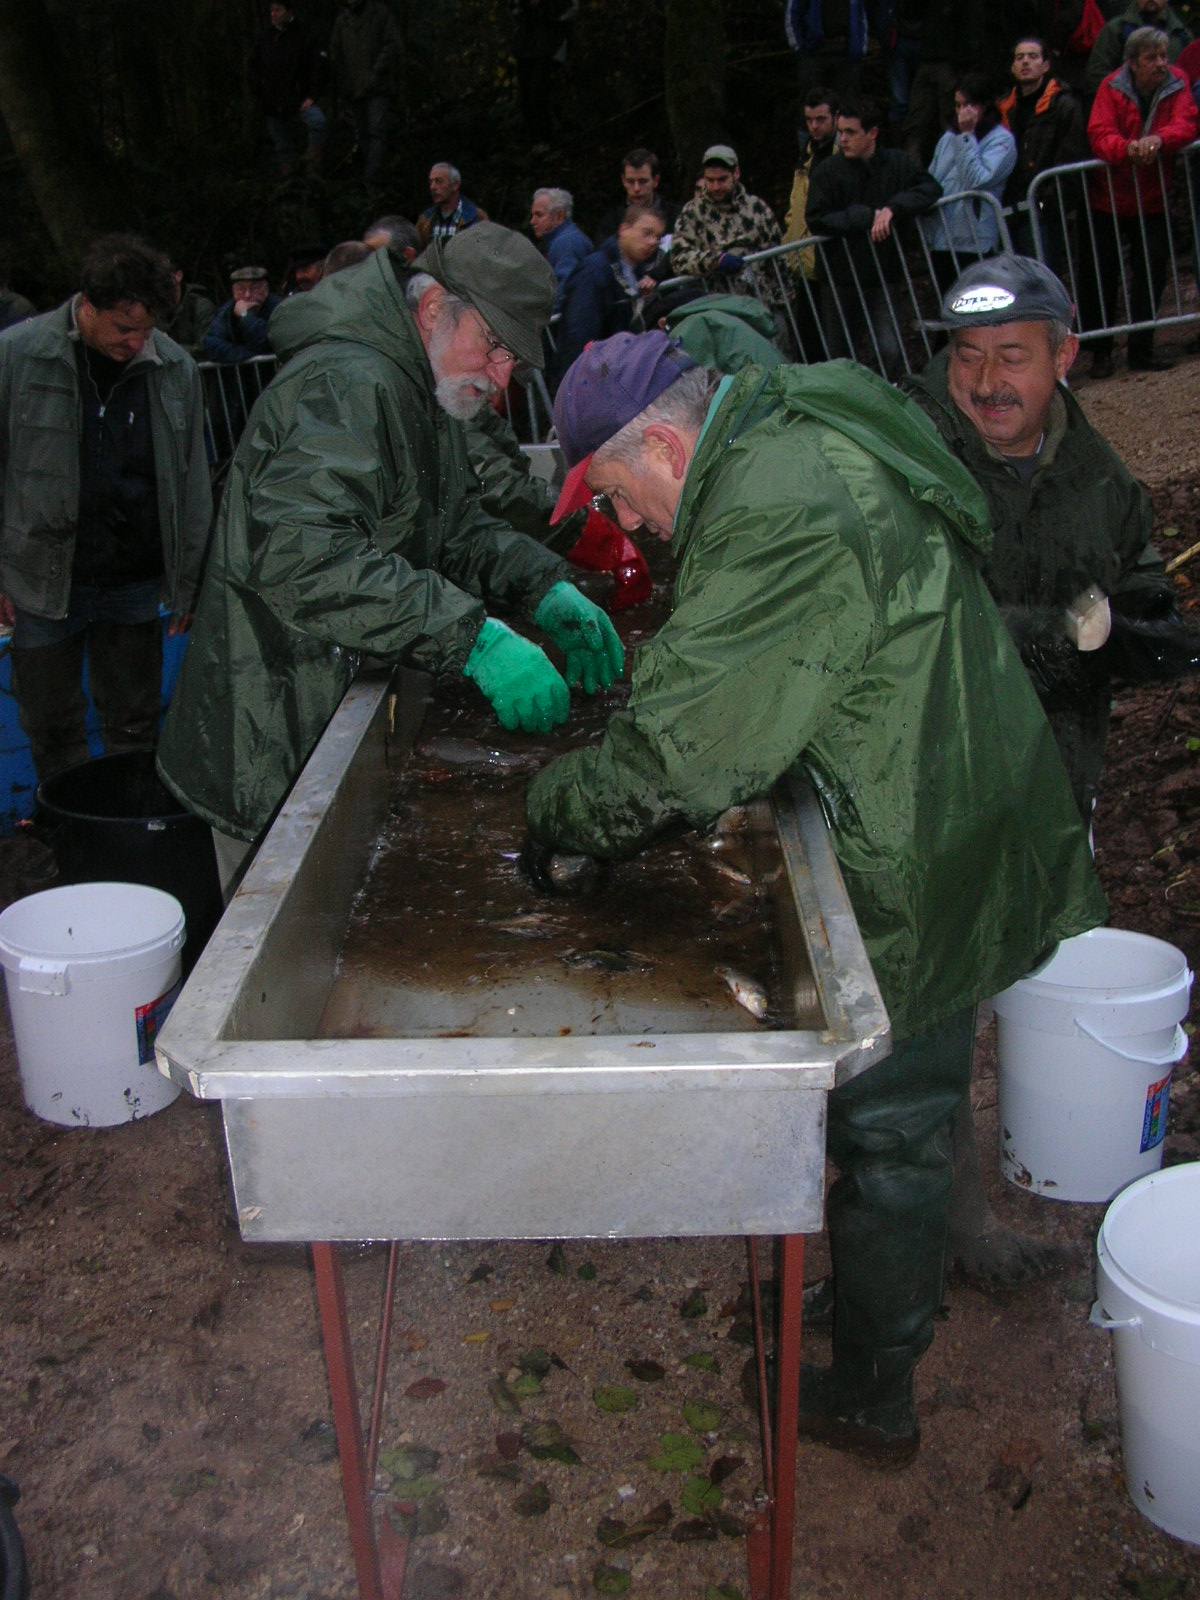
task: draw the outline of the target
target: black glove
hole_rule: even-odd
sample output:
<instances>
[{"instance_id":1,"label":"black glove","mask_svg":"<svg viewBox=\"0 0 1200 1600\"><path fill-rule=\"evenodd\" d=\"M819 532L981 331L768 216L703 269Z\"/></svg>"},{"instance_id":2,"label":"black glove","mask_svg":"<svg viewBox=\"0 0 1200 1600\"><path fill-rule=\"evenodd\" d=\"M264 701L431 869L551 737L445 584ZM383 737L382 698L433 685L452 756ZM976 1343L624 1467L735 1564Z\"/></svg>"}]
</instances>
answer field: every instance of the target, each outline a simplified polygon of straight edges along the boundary
<instances>
[{"instance_id":1,"label":"black glove","mask_svg":"<svg viewBox=\"0 0 1200 1600\"><path fill-rule=\"evenodd\" d=\"M1107 670L1112 677L1130 683L1166 681L1200 673L1200 631L1173 607L1168 615L1144 619L1128 616L1113 610L1111 636L1098 654L1104 658Z\"/></svg>"},{"instance_id":2,"label":"black glove","mask_svg":"<svg viewBox=\"0 0 1200 1600\"><path fill-rule=\"evenodd\" d=\"M556 853L527 834L518 861L520 869L531 885L543 893L564 896L576 896L591 892L601 879L601 864L593 857L586 855Z\"/></svg>"},{"instance_id":3,"label":"black glove","mask_svg":"<svg viewBox=\"0 0 1200 1600\"><path fill-rule=\"evenodd\" d=\"M1064 704L1088 695L1107 680L1110 670L1100 659L1105 651L1080 652L1065 633L1065 609L1060 607L1001 607L1002 617L1042 704Z\"/></svg>"}]
</instances>

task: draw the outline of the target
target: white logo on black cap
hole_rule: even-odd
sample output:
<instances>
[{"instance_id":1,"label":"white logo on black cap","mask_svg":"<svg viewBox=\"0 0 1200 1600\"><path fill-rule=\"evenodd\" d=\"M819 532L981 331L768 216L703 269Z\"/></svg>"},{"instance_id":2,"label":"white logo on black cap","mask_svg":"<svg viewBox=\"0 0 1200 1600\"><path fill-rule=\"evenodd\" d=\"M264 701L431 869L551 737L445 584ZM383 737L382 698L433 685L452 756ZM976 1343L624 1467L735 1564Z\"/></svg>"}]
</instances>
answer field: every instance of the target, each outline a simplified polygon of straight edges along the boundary
<instances>
[{"instance_id":1,"label":"white logo on black cap","mask_svg":"<svg viewBox=\"0 0 1200 1600\"><path fill-rule=\"evenodd\" d=\"M985 285L972 288L958 295L951 304L951 312L961 315L974 315L1006 309L1015 303L1016 297L1011 291L995 285Z\"/></svg>"}]
</instances>

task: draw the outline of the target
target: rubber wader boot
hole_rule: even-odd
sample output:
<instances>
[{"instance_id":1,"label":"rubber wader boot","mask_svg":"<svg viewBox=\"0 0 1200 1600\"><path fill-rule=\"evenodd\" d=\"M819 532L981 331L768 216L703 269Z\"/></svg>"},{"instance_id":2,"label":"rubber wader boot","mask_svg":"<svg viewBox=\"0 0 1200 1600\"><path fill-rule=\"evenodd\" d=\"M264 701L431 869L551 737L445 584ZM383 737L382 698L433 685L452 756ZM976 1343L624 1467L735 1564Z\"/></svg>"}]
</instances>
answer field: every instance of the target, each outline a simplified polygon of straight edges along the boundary
<instances>
[{"instance_id":1,"label":"rubber wader boot","mask_svg":"<svg viewBox=\"0 0 1200 1600\"><path fill-rule=\"evenodd\" d=\"M975 1016L971 1007L918 1036L898 1042L889 1057L833 1091L828 1100L827 1149L839 1172L827 1196L826 1217L834 1277L833 1360L830 1369L806 1369L801 1378L799 1433L856 1453L880 1465L904 1465L914 1457L921 1439L913 1399L912 1372L933 1338L933 1323L942 1301L947 1211L952 1179L951 1126L969 1086Z\"/></svg>"},{"instance_id":2,"label":"rubber wader boot","mask_svg":"<svg viewBox=\"0 0 1200 1600\"><path fill-rule=\"evenodd\" d=\"M1075 1246L1028 1238L1001 1223L993 1213L985 1191L970 1095L965 1096L954 1124L953 1143L954 1169L948 1221L948 1259L972 1285L993 1291L1016 1288L1079 1265L1080 1253Z\"/></svg>"}]
</instances>

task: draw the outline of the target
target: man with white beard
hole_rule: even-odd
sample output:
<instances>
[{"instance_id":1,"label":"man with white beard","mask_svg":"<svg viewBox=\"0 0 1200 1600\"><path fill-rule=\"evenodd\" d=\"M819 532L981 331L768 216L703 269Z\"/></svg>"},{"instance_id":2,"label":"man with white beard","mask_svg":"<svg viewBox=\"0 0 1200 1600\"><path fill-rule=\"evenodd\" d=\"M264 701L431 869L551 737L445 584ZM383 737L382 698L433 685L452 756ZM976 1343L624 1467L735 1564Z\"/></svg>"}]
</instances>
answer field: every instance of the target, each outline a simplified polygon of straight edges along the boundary
<instances>
[{"instance_id":1,"label":"man with white beard","mask_svg":"<svg viewBox=\"0 0 1200 1600\"><path fill-rule=\"evenodd\" d=\"M562 559L484 511L458 426L507 385L517 360L539 366L554 292L554 274L531 241L486 221L427 248L407 272L385 250L279 306L270 333L282 369L255 405L229 472L187 655L159 744L159 771L171 791L213 827L224 887L231 889L367 654L438 674L460 672L479 687L506 727L545 732L568 717L569 685L608 686L623 669L622 648L608 617L568 583ZM565 658L561 674L542 650L490 614L493 606L533 622Z\"/></svg>"}]
</instances>

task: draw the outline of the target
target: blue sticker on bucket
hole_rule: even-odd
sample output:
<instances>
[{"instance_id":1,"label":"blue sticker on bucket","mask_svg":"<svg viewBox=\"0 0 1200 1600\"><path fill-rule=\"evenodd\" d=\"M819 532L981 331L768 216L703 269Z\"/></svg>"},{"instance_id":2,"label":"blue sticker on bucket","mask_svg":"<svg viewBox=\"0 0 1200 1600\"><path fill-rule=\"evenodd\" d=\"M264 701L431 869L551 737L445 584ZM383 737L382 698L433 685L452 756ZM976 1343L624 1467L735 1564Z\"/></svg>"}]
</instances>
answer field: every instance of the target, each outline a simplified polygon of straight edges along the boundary
<instances>
[{"instance_id":1,"label":"blue sticker on bucket","mask_svg":"<svg viewBox=\"0 0 1200 1600\"><path fill-rule=\"evenodd\" d=\"M138 1059L141 1064L153 1062L156 1038L182 986L182 978L166 992L156 999L135 1008L135 1019L138 1044Z\"/></svg>"},{"instance_id":2,"label":"blue sticker on bucket","mask_svg":"<svg viewBox=\"0 0 1200 1600\"><path fill-rule=\"evenodd\" d=\"M1140 1148L1142 1153L1154 1148L1164 1140L1168 1114L1169 1090L1172 1076L1169 1072L1166 1077L1148 1086L1146 1097L1141 1144Z\"/></svg>"}]
</instances>

